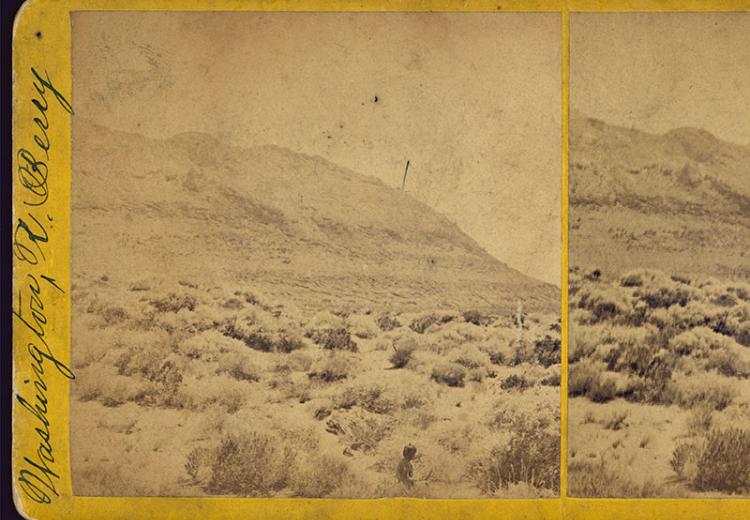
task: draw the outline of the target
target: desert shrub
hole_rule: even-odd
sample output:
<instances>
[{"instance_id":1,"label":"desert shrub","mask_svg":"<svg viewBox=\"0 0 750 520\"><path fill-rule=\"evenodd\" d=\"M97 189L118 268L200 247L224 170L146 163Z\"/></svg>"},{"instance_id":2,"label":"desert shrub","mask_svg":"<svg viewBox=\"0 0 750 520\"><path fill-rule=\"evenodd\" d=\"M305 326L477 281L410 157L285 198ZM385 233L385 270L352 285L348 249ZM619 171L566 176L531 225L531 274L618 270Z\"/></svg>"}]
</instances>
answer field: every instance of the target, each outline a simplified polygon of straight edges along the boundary
<instances>
[{"instance_id":1,"label":"desert shrub","mask_svg":"<svg viewBox=\"0 0 750 520\"><path fill-rule=\"evenodd\" d=\"M711 352L706 363L706 370L715 370L724 376L733 377L746 378L750 373L750 368L747 362L740 358L739 353L733 349L723 349Z\"/></svg>"},{"instance_id":2,"label":"desert shrub","mask_svg":"<svg viewBox=\"0 0 750 520\"><path fill-rule=\"evenodd\" d=\"M414 331L420 334L424 334L428 328L435 324L444 324L453 320L453 316L445 315L431 314L414 319L409 326Z\"/></svg>"},{"instance_id":3,"label":"desert shrub","mask_svg":"<svg viewBox=\"0 0 750 520\"><path fill-rule=\"evenodd\" d=\"M129 290L135 292L146 291L150 291L151 287L147 280L138 280L133 282L129 286Z\"/></svg>"},{"instance_id":4,"label":"desert shrub","mask_svg":"<svg viewBox=\"0 0 750 520\"><path fill-rule=\"evenodd\" d=\"M181 385L183 380L183 375L182 370L173 359L168 359L159 365L156 365L154 370L148 379L153 384L143 388L135 397L134 401L141 405L152 406L162 406L178 408L184 407L184 403L180 396Z\"/></svg>"},{"instance_id":5,"label":"desert shrub","mask_svg":"<svg viewBox=\"0 0 750 520\"><path fill-rule=\"evenodd\" d=\"M569 462L568 469L568 491L570 496L577 497L602 498L641 498L664 497L669 494L668 489L651 480L647 480L641 484L631 481L618 472L607 467L603 458L598 462L577 459Z\"/></svg>"},{"instance_id":6,"label":"desert shrub","mask_svg":"<svg viewBox=\"0 0 750 520\"><path fill-rule=\"evenodd\" d=\"M289 353L299 349L304 348L304 343L300 339L287 334L282 333L274 342L274 347L275 351L285 353Z\"/></svg>"},{"instance_id":7,"label":"desert shrub","mask_svg":"<svg viewBox=\"0 0 750 520\"><path fill-rule=\"evenodd\" d=\"M401 323L395 318L387 314L384 314L378 318L376 323L380 330L385 331L389 331L401 327Z\"/></svg>"},{"instance_id":8,"label":"desert shrub","mask_svg":"<svg viewBox=\"0 0 750 520\"><path fill-rule=\"evenodd\" d=\"M260 369L250 361L249 357L237 352L231 352L221 356L219 359L217 373L226 373L233 378L238 380L254 382L260 380Z\"/></svg>"},{"instance_id":9,"label":"desert shrub","mask_svg":"<svg viewBox=\"0 0 750 520\"><path fill-rule=\"evenodd\" d=\"M532 344L524 339L513 340L514 351L511 365L516 366L525 363L535 363L536 359Z\"/></svg>"},{"instance_id":10,"label":"desert shrub","mask_svg":"<svg viewBox=\"0 0 750 520\"><path fill-rule=\"evenodd\" d=\"M555 370L540 380L540 384L544 386L560 386L561 380L561 374L559 371Z\"/></svg>"},{"instance_id":11,"label":"desert shrub","mask_svg":"<svg viewBox=\"0 0 750 520\"><path fill-rule=\"evenodd\" d=\"M696 357L703 358L708 357L709 353L714 350L731 348L731 340L725 336L721 335L706 327L696 327L683 332L672 338L669 342L669 348L678 355L690 355Z\"/></svg>"},{"instance_id":12,"label":"desert shrub","mask_svg":"<svg viewBox=\"0 0 750 520\"><path fill-rule=\"evenodd\" d=\"M685 306L692 296L692 292L688 286L674 284L668 287L652 287L640 289L633 294L637 297L652 309L657 309L661 307L665 309L674 305Z\"/></svg>"},{"instance_id":13,"label":"desert shrub","mask_svg":"<svg viewBox=\"0 0 750 520\"><path fill-rule=\"evenodd\" d=\"M643 327L634 328L606 323L605 324L577 325L573 328L574 335L569 354L569 361L572 363L591 356L604 345L622 345L629 346L644 343L651 330Z\"/></svg>"},{"instance_id":14,"label":"desert shrub","mask_svg":"<svg viewBox=\"0 0 750 520\"><path fill-rule=\"evenodd\" d=\"M116 407L128 402L137 400L139 396L150 391L155 385L140 378L121 376L112 366L96 363L77 372L77 384L73 386L73 390L80 401L97 401L108 407Z\"/></svg>"},{"instance_id":15,"label":"desert shrub","mask_svg":"<svg viewBox=\"0 0 750 520\"><path fill-rule=\"evenodd\" d=\"M735 428L724 430L716 429L709 433L702 448L700 456L697 461L697 469L694 484L699 490L716 490L728 493L745 493L750 491L750 439L750 430Z\"/></svg>"},{"instance_id":16,"label":"desert shrub","mask_svg":"<svg viewBox=\"0 0 750 520\"><path fill-rule=\"evenodd\" d=\"M546 368L552 365L560 363L561 357L561 344L560 339L550 337L547 335L542 339L534 341L534 354L539 363Z\"/></svg>"},{"instance_id":17,"label":"desert shrub","mask_svg":"<svg viewBox=\"0 0 750 520\"><path fill-rule=\"evenodd\" d=\"M356 352L358 349L357 343L352 340L350 332L344 327L338 328L330 328L308 331L307 335L317 344L322 345L325 349L332 350L342 350Z\"/></svg>"},{"instance_id":18,"label":"desert shrub","mask_svg":"<svg viewBox=\"0 0 750 520\"><path fill-rule=\"evenodd\" d=\"M369 412L379 414L389 414L396 408L396 404L394 400L385 395L385 389L380 386L374 385L372 386L348 387L336 400L336 406L339 408L349 409L355 406L359 406Z\"/></svg>"},{"instance_id":19,"label":"desert shrub","mask_svg":"<svg viewBox=\"0 0 750 520\"><path fill-rule=\"evenodd\" d=\"M232 297L221 303L221 307L232 310L237 310L242 309L244 305L242 301L238 298Z\"/></svg>"},{"instance_id":20,"label":"desert shrub","mask_svg":"<svg viewBox=\"0 0 750 520\"><path fill-rule=\"evenodd\" d=\"M524 482L538 488L545 488L559 491L560 471L560 446L559 437L528 423L519 423L518 427L513 429L508 445L495 447L486 457L475 461L469 465L468 472L478 487L485 493L492 494L515 483Z\"/></svg>"},{"instance_id":21,"label":"desert shrub","mask_svg":"<svg viewBox=\"0 0 750 520\"><path fill-rule=\"evenodd\" d=\"M620 280L620 285L624 287L639 287L643 285L644 281L642 272L637 271L635 272L626 273Z\"/></svg>"},{"instance_id":22,"label":"desert shrub","mask_svg":"<svg viewBox=\"0 0 750 520\"><path fill-rule=\"evenodd\" d=\"M626 420L628 416L627 411L614 411L610 417L604 423L604 428L610 430L617 431L623 428L627 427Z\"/></svg>"},{"instance_id":23,"label":"desert shrub","mask_svg":"<svg viewBox=\"0 0 750 520\"><path fill-rule=\"evenodd\" d=\"M353 477L346 463L327 455L321 455L316 457L307 464L306 469L295 472L292 476L290 485L293 495L297 497L320 498L329 496L344 486L345 482L352 479Z\"/></svg>"},{"instance_id":24,"label":"desert shrub","mask_svg":"<svg viewBox=\"0 0 750 520\"><path fill-rule=\"evenodd\" d=\"M748 347L750 346L750 321L746 321L739 324L737 328L734 333L734 337L737 342L738 343L743 346Z\"/></svg>"},{"instance_id":25,"label":"desert shrub","mask_svg":"<svg viewBox=\"0 0 750 520\"><path fill-rule=\"evenodd\" d=\"M688 432L692 435L702 435L710 430L713 420L713 414L714 410L709 406L700 406L692 411L687 421Z\"/></svg>"},{"instance_id":26,"label":"desert shrub","mask_svg":"<svg viewBox=\"0 0 750 520\"><path fill-rule=\"evenodd\" d=\"M155 346L145 345L133 346L125 350L114 363L119 375L128 376L132 376L139 375L149 380L153 380L164 362L170 353L168 350L163 350Z\"/></svg>"},{"instance_id":27,"label":"desert shrub","mask_svg":"<svg viewBox=\"0 0 750 520\"><path fill-rule=\"evenodd\" d=\"M467 369L471 370L485 367L487 358L482 352L475 348L468 348L466 351L462 353L453 360L453 363L460 365Z\"/></svg>"},{"instance_id":28,"label":"desert shrub","mask_svg":"<svg viewBox=\"0 0 750 520\"><path fill-rule=\"evenodd\" d=\"M469 310L462 313L463 321L478 326L484 326L492 324L495 318L491 316L484 314L477 310Z\"/></svg>"},{"instance_id":29,"label":"desert shrub","mask_svg":"<svg viewBox=\"0 0 750 520\"><path fill-rule=\"evenodd\" d=\"M233 322L225 323L222 332L225 336L242 341L247 347L264 352L272 352L274 349L274 343L272 337L261 330L255 330L246 326Z\"/></svg>"},{"instance_id":30,"label":"desert shrub","mask_svg":"<svg viewBox=\"0 0 750 520\"><path fill-rule=\"evenodd\" d=\"M526 377L522 375L512 374L500 383L500 387L504 390L516 389L520 391L524 391L534 385Z\"/></svg>"},{"instance_id":31,"label":"desert shrub","mask_svg":"<svg viewBox=\"0 0 750 520\"><path fill-rule=\"evenodd\" d=\"M711 301L712 304L722 307L731 307L737 304L736 298L730 294L725 293L714 297Z\"/></svg>"},{"instance_id":32,"label":"desert shrub","mask_svg":"<svg viewBox=\"0 0 750 520\"><path fill-rule=\"evenodd\" d=\"M697 462L700 456L700 447L696 444L692 442L684 442L677 445L672 454L670 461L670 466L679 476L688 478L691 480L696 476L695 471Z\"/></svg>"},{"instance_id":33,"label":"desert shrub","mask_svg":"<svg viewBox=\"0 0 750 520\"><path fill-rule=\"evenodd\" d=\"M587 286L582 288L576 296L578 309L585 309L591 312L593 320L597 322L612 320L618 316L627 314L630 308L630 304L626 295L621 293L616 287Z\"/></svg>"},{"instance_id":34,"label":"desert shrub","mask_svg":"<svg viewBox=\"0 0 750 520\"><path fill-rule=\"evenodd\" d=\"M433 368L431 378L438 383L444 384L450 387L464 387L464 379L466 376L466 371L462 366L451 363L446 363Z\"/></svg>"},{"instance_id":35,"label":"desert shrub","mask_svg":"<svg viewBox=\"0 0 750 520\"><path fill-rule=\"evenodd\" d=\"M420 408L424 406L428 402L422 395L416 394L411 394L406 396L403 403L401 407L404 409L409 409Z\"/></svg>"},{"instance_id":36,"label":"desert shrub","mask_svg":"<svg viewBox=\"0 0 750 520\"><path fill-rule=\"evenodd\" d=\"M398 347L394 347L394 351L390 356L389 360L394 368L402 368L406 366L410 361L412 357L415 347L412 345L405 345Z\"/></svg>"},{"instance_id":37,"label":"desert shrub","mask_svg":"<svg viewBox=\"0 0 750 520\"><path fill-rule=\"evenodd\" d=\"M170 293L167 296L150 300L151 306L152 304L160 313L171 312L175 313L183 309L193 311L197 305L197 301L194 296L187 294L182 294Z\"/></svg>"},{"instance_id":38,"label":"desert shrub","mask_svg":"<svg viewBox=\"0 0 750 520\"><path fill-rule=\"evenodd\" d=\"M607 402L615 398L617 394L617 386L614 380L602 374L602 370L598 369L593 365L586 363L577 363L571 367L569 372L568 393L570 397L582 396L586 396L594 402Z\"/></svg>"},{"instance_id":39,"label":"desert shrub","mask_svg":"<svg viewBox=\"0 0 750 520\"><path fill-rule=\"evenodd\" d=\"M489 352L489 359L492 364L498 365L502 365L506 362L505 356L502 351L497 350Z\"/></svg>"},{"instance_id":40,"label":"desert shrub","mask_svg":"<svg viewBox=\"0 0 750 520\"><path fill-rule=\"evenodd\" d=\"M345 358L337 356L331 356L319 361L314 367L312 371L308 373L308 378L322 381L329 383L346 379L351 369L351 365Z\"/></svg>"},{"instance_id":41,"label":"desert shrub","mask_svg":"<svg viewBox=\"0 0 750 520\"><path fill-rule=\"evenodd\" d=\"M347 437L350 442L350 449L360 451L367 453L376 449L379 444L390 432L391 428L388 422L376 420L375 418L370 417L360 421L353 421L349 424Z\"/></svg>"},{"instance_id":42,"label":"desert shrub","mask_svg":"<svg viewBox=\"0 0 750 520\"><path fill-rule=\"evenodd\" d=\"M462 316L465 322L474 324L478 326L482 324L482 315L479 311L475 310L470 310L464 312Z\"/></svg>"},{"instance_id":43,"label":"desert shrub","mask_svg":"<svg viewBox=\"0 0 750 520\"><path fill-rule=\"evenodd\" d=\"M242 344L238 342L234 345L229 344L235 341L214 330L207 330L198 334L191 336L185 340L177 343L177 349L180 354L192 360L199 360L209 362L217 361L222 345L229 351L233 345L241 347Z\"/></svg>"},{"instance_id":44,"label":"desert shrub","mask_svg":"<svg viewBox=\"0 0 750 520\"><path fill-rule=\"evenodd\" d=\"M186 461L185 468L189 476L195 480L199 479L199 478L204 471L210 471L211 468L214 451L206 447L199 446L189 452Z\"/></svg>"},{"instance_id":45,"label":"desert shrub","mask_svg":"<svg viewBox=\"0 0 750 520\"><path fill-rule=\"evenodd\" d=\"M673 382L670 386L671 394L671 401L685 408L694 408L698 406L704 406L717 411L721 411L731 404L737 394L737 388L731 384L731 380L717 380L716 376L711 374L701 374L688 377L681 377Z\"/></svg>"},{"instance_id":46,"label":"desert shrub","mask_svg":"<svg viewBox=\"0 0 750 520\"><path fill-rule=\"evenodd\" d=\"M313 362L313 358L309 355L303 352L295 351L286 359L286 363L290 370L306 372L311 368Z\"/></svg>"},{"instance_id":47,"label":"desert shrub","mask_svg":"<svg viewBox=\"0 0 750 520\"><path fill-rule=\"evenodd\" d=\"M207 486L208 491L214 494L226 494L242 496L263 497L270 496L285 488L289 484L290 473L296 459L296 452L273 437L260 433L253 432L240 435L230 435L223 438L213 457L211 468L211 476Z\"/></svg>"},{"instance_id":48,"label":"desert shrub","mask_svg":"<svg viewBox=\"0 0 750 520\"><path fill-rule=\"evenodd\" d=\"M99 312L102 317L107 325L118 323L127 320L129 316L127 312L123 307L115 305L104 305L100 308Z\"/></svg>"},{"instance_id":49,"label":"desert shrub","mask_svg":"<svg viewBox=\"0 0 750 520\"><path fill-rule=\"evenodd\" d=\"M369 314L351 314L346 320L346 328L356 337L364 339L367 339L375 337L380 333L380 330L376 323L375 319Z\"/></svg>"}]
</instances>

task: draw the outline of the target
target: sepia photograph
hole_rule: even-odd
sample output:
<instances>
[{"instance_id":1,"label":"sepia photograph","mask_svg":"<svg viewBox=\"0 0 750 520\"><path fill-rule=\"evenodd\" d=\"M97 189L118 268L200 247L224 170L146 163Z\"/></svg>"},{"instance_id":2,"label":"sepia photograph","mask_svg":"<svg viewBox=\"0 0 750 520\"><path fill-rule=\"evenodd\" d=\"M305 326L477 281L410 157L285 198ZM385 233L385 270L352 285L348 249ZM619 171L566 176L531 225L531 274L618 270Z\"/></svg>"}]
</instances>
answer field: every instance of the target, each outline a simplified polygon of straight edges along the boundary
<instances>
[{"instance_id":1,"label":"sepia photograph","mask_svg":"<svg viewBox=\"0 0 750 520\"><path fill-rule=\"evenodd\" d=\"M573 14L570 19L569 250L568 495L575 497L624 498L717 498L750 496L750 76L750 16L746 13Z\"/></svg>"},{"instance_id":2,"label":"sepia photograph","mask_svg":"<svg viewBox=\"0 0 750 520\"><path fill-rule=\"evenodd\" d=\"M358 13L77 11L72 13L71 326L70 465L75 496L382 498L552 498L560 495L561 261L561 13ZM619 429L571 432L580 453L570 461L600 467L585 449L601 450L598 439L642 428L651 454L682 449L682 476L700 462L702 438L715 439L718 458L732 441L748 458L747 351L750 286L739 282L749 244L748 147L722 140L750 139L742 111L728 106L720 139L698 129L657 136L582 118L573 124L573 264L582 266L572 296L578 337L573 376L613 382L612 402L627 415ZM631 363L628 350L607 369L582 339L606 331L627 334L634 340L655 331L663 365L647 350ZM572 417L612 415L586 388L571 401ZM680 391L666 404L649 378L629 368L641 361L656 375L665 365L673 370L663 384ZM741 61L740 39L723 36L722 71L729 74L729 55ZM682 425L703 412L705 431L688 436ZM730 493L748 481L731 480L718 488ZM747 77L720 78L747 90ZM621 266L601 263L616 250ZM639 390L618 390L642 381ZM656 318L672 328L655 329Z\"/></svg>"}]
</instances>

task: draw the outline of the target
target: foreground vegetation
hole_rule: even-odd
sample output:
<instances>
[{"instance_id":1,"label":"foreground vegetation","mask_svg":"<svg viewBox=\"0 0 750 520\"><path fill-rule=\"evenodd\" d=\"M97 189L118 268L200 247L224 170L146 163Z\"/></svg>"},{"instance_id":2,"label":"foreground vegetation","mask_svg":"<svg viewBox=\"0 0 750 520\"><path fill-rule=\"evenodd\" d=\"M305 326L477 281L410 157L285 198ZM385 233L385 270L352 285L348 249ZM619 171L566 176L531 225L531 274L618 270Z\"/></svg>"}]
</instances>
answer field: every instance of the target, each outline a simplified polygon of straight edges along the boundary
<instances>
[{"instance_id":1,"label":"foreground vegetation","mask_svg":"<svg viewBox=\"0 0 750 520\"><path fill-rule=\"evenodd\" d=\"M377 312L370 309L335 309L313 312L290 303L279 305L254 292L202 286L185 280L177 284L138 282L126 288L114 286L104 277L73 288L73 359L77 374L72 403L72 468L76 495L94 495L368 497L380 496L467 497L552 497L559 492L559 439L560 327L558 317L530 315L520 331L512 316L493 316L474 309L419 313ZM397 481L396 470L405 444L417 446L413 487Z\"/></svg>"},{"instance_id":2,"label":"foreground vegetation","mask_svg":"<svg viewBox=\"0 0 750 520\"><path fill-rule=\"evenodd\" d=\"M614 280L597 271L571 274L570 291L572 341L569 351L569 390L571 413L569 467L570 493L579 496L683 496L687 494L750 494L750 380L750 286L743 283L672 276L654 270L636 270ZM644 466L655 470L643 473Z\"/></svg>"}]
</instances>

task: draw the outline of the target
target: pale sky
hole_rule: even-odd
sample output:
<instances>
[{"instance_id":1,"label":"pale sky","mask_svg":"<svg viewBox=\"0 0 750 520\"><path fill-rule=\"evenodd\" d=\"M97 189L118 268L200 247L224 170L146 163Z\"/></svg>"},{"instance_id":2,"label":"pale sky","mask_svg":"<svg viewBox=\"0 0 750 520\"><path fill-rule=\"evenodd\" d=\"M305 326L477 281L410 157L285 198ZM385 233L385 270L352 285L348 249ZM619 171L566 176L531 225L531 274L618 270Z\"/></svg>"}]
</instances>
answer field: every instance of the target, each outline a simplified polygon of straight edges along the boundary
<instances>
[{"instance_id":1,"label":"pale sky","mask_svg":"<svg viewBox=\"0 0 750 520\"><path fill-rule=\"evenodd\" d=\"M703 128L720 138L740 144L750 144L750 13L650 13L624 14L572 14L570 23L571 43L571 108L609 123L659 133L686 126Z\"/></svg>"},{"instance_id":2,"label":"pale sky","mask_svg":"<svg viewBox=\"0 0 750 520\"><path fill-rule=\"evenodd\" d=\"M453 14L209 13L86 12L73 14L74 103L77 116L112 128L162 139L186 131L206 132L242 147L272 143L295 151L316 155L359 172L378 177L391 186L400 187L406 161L412 162L406 191L448 216L490 253L526 274L560 285L561 71L561 14L457 13Z\"/></svg>"}]
</instances>

